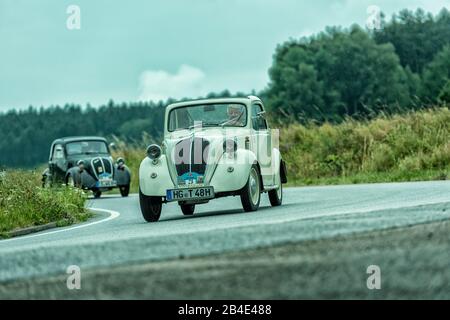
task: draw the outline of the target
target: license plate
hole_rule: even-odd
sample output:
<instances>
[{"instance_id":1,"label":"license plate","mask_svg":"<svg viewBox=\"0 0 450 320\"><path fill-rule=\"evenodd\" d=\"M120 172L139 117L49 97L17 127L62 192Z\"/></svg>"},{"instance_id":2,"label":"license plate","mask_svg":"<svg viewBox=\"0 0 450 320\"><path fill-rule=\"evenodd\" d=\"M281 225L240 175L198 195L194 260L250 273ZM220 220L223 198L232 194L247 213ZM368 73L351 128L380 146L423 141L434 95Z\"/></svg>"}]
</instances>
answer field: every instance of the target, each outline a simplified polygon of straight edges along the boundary
<instances>
[{"instance_id":1,"label":"license plate","mask_svg":"<svg viewBox=\"0 0 450 320\"><path fill-rule=\"evenodd\" d=\"M166 201L176 201L195 200L210 199L214 198L214 191L213 187L204 187L200 188L194 188L178 189L166 190Z\"/></svg>"},{"instance_id":2,"label":"license plate","mask_svg":"<svg viewBox=\"0 0 450 320\"><path fill-rule=\"evenodd\" d=\"M112 187L116 186L116 182L114 180L106 179L104 180L99 180L98 183L98 187Z\"/></svg>"}]
</instances>

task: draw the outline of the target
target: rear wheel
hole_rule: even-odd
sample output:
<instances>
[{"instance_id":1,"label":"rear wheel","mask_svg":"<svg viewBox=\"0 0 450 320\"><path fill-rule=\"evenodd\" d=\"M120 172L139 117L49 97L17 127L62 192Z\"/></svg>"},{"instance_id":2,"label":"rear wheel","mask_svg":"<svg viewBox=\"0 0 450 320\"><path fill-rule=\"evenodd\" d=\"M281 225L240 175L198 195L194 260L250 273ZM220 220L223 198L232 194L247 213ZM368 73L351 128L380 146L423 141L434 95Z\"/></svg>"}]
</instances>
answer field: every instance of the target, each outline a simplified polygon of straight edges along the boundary
<instances>
[{"instance_id":1,"label":"rear wheel","mask_svg":"<svg viewBox=\"0 0 450 320\"><path fill-rule=\"evenodd\" d=\"M261 183L259 171L257 166L253 165L250 171L249 177L247 183L241 191L241 201L244 211L249 212L258 210L260 204L261 190Z\"/></svg>"},{"instance_id":2,"label":"rear wheel","mask_svg":"<svg viewBox=\"0 0 450 320\"><path fill-rule=\"evenodd\" d=\"M275 179L275 184L277 184L279 188L271 190L268 192L269 200L272 206L280 206L282 203L283 192L280 174L279 172Z\"/></svg>"},{"instance_id":3,"label":"rear wheel","mask_svg":"<svg viewBox=\"0 0 450 320\"><path fill-rule=\"evenodd\" d=\"M162 208L162 198L160 197L147 196L145 195L139 190L139 194L140 206L142 214L144 218L147 222L155 222L159 220L161 214Z\"/></svg>"},{"instance_id":4,"label":"rear wheel","mask_svg":"<svg viewBox=\"0 0 450 320\"><path fill-rule=\"evenodd\" d=\"M45 188L50 188L52 186L51 183L50 177L46 175L44 175L42 181L42 187Z\"/></svg>"},{"instance_id":5,"label":"rear wheel","mask_svg":"<svg viewBox=\"0 0 450 320\"><path fill-rule=\"evenodd\" d=\"M181 209L184 215L193 215L195 210L195 205L193 204L180 204Z\"/></svg>"},{"instance_id":6,"label":"rear wheel","mask_svg":"<svg viewBox=\"0 0 450 320\"><path fill-rule=\"evenodd\" d=\"M130 185L127 185L123 186L119 186L119 189L122 197L127 197L129 194L130 189Z\"/></svg>"}]
</instances>

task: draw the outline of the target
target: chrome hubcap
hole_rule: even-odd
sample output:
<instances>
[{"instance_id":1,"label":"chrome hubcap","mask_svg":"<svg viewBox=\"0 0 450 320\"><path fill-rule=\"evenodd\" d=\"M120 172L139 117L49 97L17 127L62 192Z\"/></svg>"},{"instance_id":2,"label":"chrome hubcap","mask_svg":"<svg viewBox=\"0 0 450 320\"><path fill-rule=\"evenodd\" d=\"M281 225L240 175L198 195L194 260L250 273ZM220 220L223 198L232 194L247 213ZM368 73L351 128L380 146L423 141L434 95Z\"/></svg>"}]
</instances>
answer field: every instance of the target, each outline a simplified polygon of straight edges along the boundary
<instances>
[{"instance_id":1,"label":"chrome hubcap","mask_svg":"<svg viewBox=\"0 0 450 320\"><path fill-rule=\"evenodd\" d=\"M249 181L250 193L253 204L257 204L259 200L260 194L260 186L258 176L258 174L255 168L252 168L251 172L250 173Z\"/></svg>"}]
</instances>

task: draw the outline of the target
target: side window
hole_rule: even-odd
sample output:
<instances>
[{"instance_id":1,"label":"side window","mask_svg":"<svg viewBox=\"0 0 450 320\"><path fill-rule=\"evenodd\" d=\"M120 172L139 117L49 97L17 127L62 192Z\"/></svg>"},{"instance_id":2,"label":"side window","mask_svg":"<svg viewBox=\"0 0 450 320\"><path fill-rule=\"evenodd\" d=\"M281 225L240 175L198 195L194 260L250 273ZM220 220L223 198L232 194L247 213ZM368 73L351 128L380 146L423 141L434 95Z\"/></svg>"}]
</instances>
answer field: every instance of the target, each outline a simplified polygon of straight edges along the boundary
<instances>
[{"instance_id":1,"label":"side window","mask_svg":"<svg viewBox=\"0 0 450 320\"><path fill-rule=\"evenodd\" d=\"M64 155L63 146L59 144L54 146L54 150L52 160L55 160L64 159Z\"/></svg>"},{"instance_id":2,"label":"side window","mask_svg":"<svg viewBox=\"0 0 450 320\"><path fill-rule=\"evenodd\" d=\"M253 104L252 107L252 125L254 130L263 130L267 129L267 125L266 121L263 116L258 116L258 113L262 112L263 110L261 105L257 104Z\"/></svg>"}]
</instances>

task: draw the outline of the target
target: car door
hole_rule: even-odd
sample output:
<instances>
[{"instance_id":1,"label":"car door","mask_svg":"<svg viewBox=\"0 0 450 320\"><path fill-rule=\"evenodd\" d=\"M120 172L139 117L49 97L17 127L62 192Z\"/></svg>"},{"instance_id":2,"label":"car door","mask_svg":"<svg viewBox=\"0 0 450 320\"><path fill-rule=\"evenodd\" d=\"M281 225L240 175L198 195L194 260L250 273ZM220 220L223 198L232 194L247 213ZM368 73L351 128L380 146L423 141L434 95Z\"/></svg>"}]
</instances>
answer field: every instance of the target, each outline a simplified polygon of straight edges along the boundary
<instances>
[{"instance_id":1,"label":"car door","mask_svg":"<svg viewBox=\"0 0 450 320\"><path fill-rule=\"evenodd\" d=\"M271 173L271 162L272 154L271 139L270 130L267 124L265 117L265 113L263 108L260 103L254 103L252 106L252 125L254 141L254 151L256 155L261 168L261 173L263 180L264 186L273 185L273 176Z\"/></svg>"},{"instance_id":2,"label":"car door","mask_svg":"<svg viewBox=\"0 0 450 320\"><path fill-rule=\"evenodd\" d=\"M52 155L50 161L50 170L52 174L53 178L53 182L64 182L65 177L65 173L66 173L64 169L65 165L65 160L64 149L62 144L55 144L52 151Z\"/></svg>"}]
</instances>

